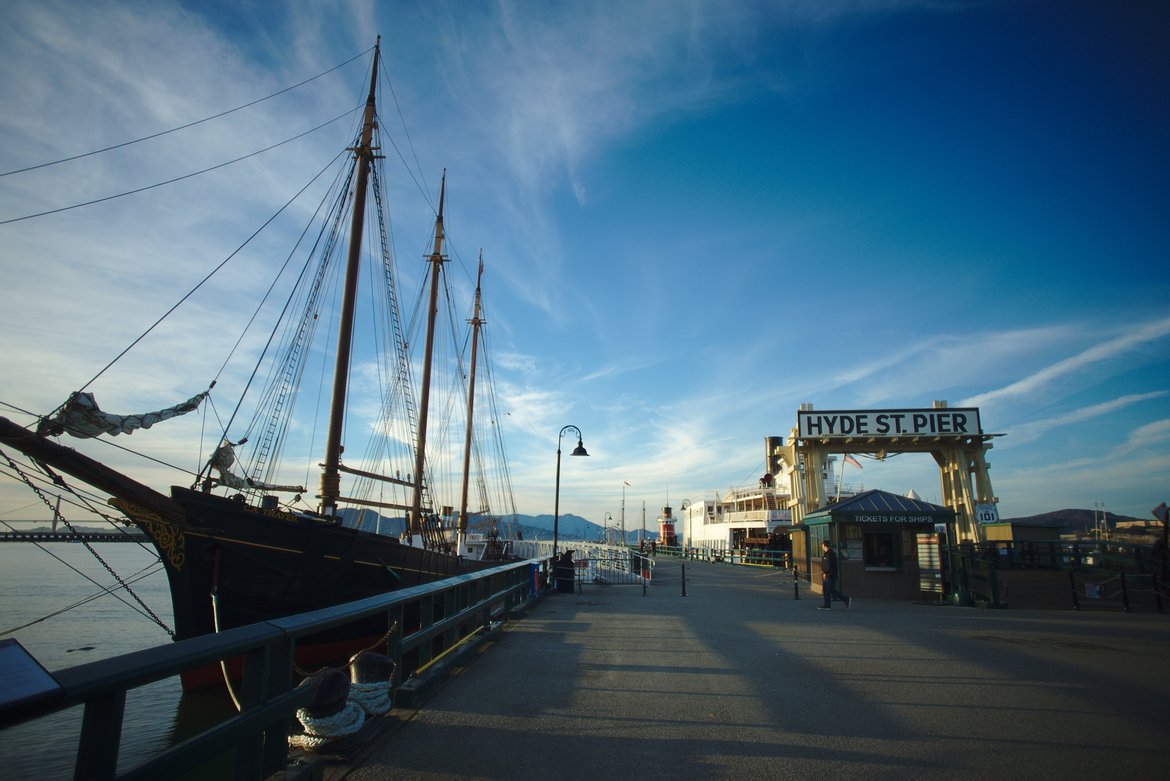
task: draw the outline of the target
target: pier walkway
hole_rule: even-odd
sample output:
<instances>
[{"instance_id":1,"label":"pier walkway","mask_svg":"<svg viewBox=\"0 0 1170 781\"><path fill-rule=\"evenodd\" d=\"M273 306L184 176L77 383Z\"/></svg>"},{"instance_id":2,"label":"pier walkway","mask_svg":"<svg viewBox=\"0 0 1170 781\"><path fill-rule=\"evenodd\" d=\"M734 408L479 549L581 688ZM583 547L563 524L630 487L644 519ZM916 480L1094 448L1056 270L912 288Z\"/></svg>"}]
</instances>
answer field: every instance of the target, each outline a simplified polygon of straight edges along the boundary
<instances>
[{"instance_id":1,"label":"pier walkway","mask_svg":"<svg viewBox=\"0 0 1170 781\"><path fill-rule=\"evenodd\" d=\"M687 562L684 598L678 560L658 559L652 587L584 585L582 594L551 594L471 661L418 710L396 710L397 720L354 758L327 766L325 779L355 781L418 779L660 779L893 778L1119 779L1165 777L1170 758L1170 616L1151 613L995 610L898 602L858 601L851 610L819 611L820 598L803 589L795 600L790 576L779 570Z\"/></svg>"}]
</instances>

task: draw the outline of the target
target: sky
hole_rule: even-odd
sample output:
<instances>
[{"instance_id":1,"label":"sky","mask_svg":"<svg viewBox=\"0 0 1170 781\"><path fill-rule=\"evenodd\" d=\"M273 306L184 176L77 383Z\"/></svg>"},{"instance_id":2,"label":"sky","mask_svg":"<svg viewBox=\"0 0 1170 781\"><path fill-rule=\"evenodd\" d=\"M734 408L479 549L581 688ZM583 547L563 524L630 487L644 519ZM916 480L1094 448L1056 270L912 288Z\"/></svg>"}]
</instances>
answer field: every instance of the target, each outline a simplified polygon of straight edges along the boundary
<instances>
[{"instance_id":1,"label":"sky","mask_svg":"<svg viewBox=\"0 0 1170 781\"><path fill-rule=\"evenodd\" d=\"M0 21L0 171L7 172L128 141L224 112L358 58L307 86L230 117L101 155L0 177L0 403L44 413L95 374L344 146L351 120L210 174L77 209L20 219L212 167L343 115L361 102L372 43L381 34L385 73L381 124L413 171L390 184L400 255L426 251L439 177L446 168L448 249L458 286L470 292L476 255L483 249L485 318L518 512L552 513L557 446L576 447L566 425L578 427L591 457L563 460L559 511L599 522L625 512L628 527L671 506L756 482L764 472L764 436L789 436L802 402L826 411L975 406L995 444L988 457L1001 518L1083 507L1143 518L1170 495L1170 60L1170 5L1160 2L883 0L532 2L105 2L6 2ZM159 408L199 391L182 369L220 339L214 313L201 303L199 322L144 345L129 358L138 380L96 389L103 407L115 412ZM845 483L940 500L939 472L929 455L908 455L846 468ZM30 499L0 487L0 519L31 515ZM245 269L220 294L231 305L262 282Z\"/></svg>"}]
</instances>

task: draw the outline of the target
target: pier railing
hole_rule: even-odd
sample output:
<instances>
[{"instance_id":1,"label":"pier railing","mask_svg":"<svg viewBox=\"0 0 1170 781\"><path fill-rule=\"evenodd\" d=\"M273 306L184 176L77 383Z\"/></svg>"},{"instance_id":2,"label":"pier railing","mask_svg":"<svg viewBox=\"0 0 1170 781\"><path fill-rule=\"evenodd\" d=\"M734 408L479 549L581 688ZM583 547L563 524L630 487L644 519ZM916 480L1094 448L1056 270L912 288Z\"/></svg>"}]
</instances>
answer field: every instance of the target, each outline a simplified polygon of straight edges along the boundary
<instances>
[{"instance_id":1,"label":"pier railing","mask_svg":"<svg viewBox=\"0 0 1170 781\"><path fill-rule=\"evenodd\" d=\"M289 768L289 730L296 710L310 702L315 692L311 686L297 686L292 672L296 640L367 618L385 614L387 627L398 627L388 637L386 653L397 663L392 688L400 687L403 655L410 654L415 669L439 670L438 662L465 638L482 633L533 599L533 586L542 562L524 561L400 590L342 605L223 631L52 672L59 689L31 704L0 708L0 730L78 705L85 705L74 776L79 779L150 779L174 777L235 749L234 779L262 779L287 770L286 778L295 779L297 768ZM243 657L240 714L122 774L116 772L127 691L198 668L237 657ZM414 630L403 632L404 616L409 609L429 618Z\"/></svg>"},{"instance_id":2,"label":"pier railing","mask_svg":"<svg viewBox=\"0 0 1170 781\"><path fill-rule=\"evenodd\" d=\"M733 548L711 548L656 545L653 550L653 555L667 556L689 560L704 561L742 565L767 566L789 569L792 565L792 555L790 551L751 547Z\"/></svg>"}]
</instances>

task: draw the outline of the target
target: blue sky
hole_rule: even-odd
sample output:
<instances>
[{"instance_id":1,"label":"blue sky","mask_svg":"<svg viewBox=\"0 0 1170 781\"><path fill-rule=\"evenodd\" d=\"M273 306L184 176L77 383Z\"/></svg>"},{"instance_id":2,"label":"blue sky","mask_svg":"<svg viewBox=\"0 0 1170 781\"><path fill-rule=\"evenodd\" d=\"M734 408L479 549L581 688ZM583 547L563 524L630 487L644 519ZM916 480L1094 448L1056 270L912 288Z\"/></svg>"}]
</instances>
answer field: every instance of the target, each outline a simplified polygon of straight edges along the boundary
<instances>
[{"instance_id":1,"label":"blue sky","mask_svg":"<svg viewBox=\"0 0 1170 781\"><path fill-rule=\"evenodd\" d=\"M978 405L986 432L1002 433L988 459L1003 518L1094 505L1141 518L1170 494L1170 101L1170 6L1159 2L681 2L590 2L29 3L9 5L0 26L0 167L5 171L134 138L223 111L315 75L367 49L378 32L410 144L383 100L383 127L414 154L433 194L442 168L448 169L450 253L464 288L482 246L486 314L519 512L551 513L557 436L564 424L579 426L591 457L563 463L561 510L595 520L618 513L625 482L628 518L757 480L763 472L763 437L789 434L801 402L829 410ZM45 412L110 358L104 344L123 344L157 315L145 302L172 301L289 194L348 130L278 154L275 172L256 163L112 203L0 226L0 347L6 355L0 400ZM356 105L367 65L364 59L245 118L104 160L0 178L0 220L167 178L255 150L267 134L311 127ZM939 500L939 478L930 456L905 456L849 469L847 482ZM138 359L151 370L130 395L103 388L105 409L143 408L182 389L174 350ZM414 180L391 185L408 253L425 246L431 218ZM86 270L85 296L61 287L76 277L78 262ZM221 198L238 176L240 202Z\"/></svg>"}]
</instances>

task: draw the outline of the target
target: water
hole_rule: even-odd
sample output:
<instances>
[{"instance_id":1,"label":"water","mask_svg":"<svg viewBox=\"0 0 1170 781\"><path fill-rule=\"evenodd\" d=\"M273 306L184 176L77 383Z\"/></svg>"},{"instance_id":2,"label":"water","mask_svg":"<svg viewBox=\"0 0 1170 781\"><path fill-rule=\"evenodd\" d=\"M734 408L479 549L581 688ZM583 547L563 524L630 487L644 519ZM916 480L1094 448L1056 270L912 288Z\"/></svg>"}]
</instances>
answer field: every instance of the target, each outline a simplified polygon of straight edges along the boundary
<instances>
[{"instance_id":1,"label":"water","mask_svg":"<svg viewBox=\"0 0 1170 781\"><path fill-rule=\"evenodd\" d=\"M0 637L16 638L49 672L170 642L170 637L126 593L118 592L134 609L111 595L85 601L116 581L83 545L74 543L0 543ZM127 696L119 761L120 771L133 767L230 714L230 704L221 692L184 696L178 677L133 690ZM0 732L6 779L71 779L83 710L77 707ZM153 548L127 543L93 544L94 550L122 577L157 616L169 625L173 624L167 581ZM73 566L101 585L92 583L68 567ZM209 768L207 777L215 777L217 770Z\"/></svg>"}]
</instances>

